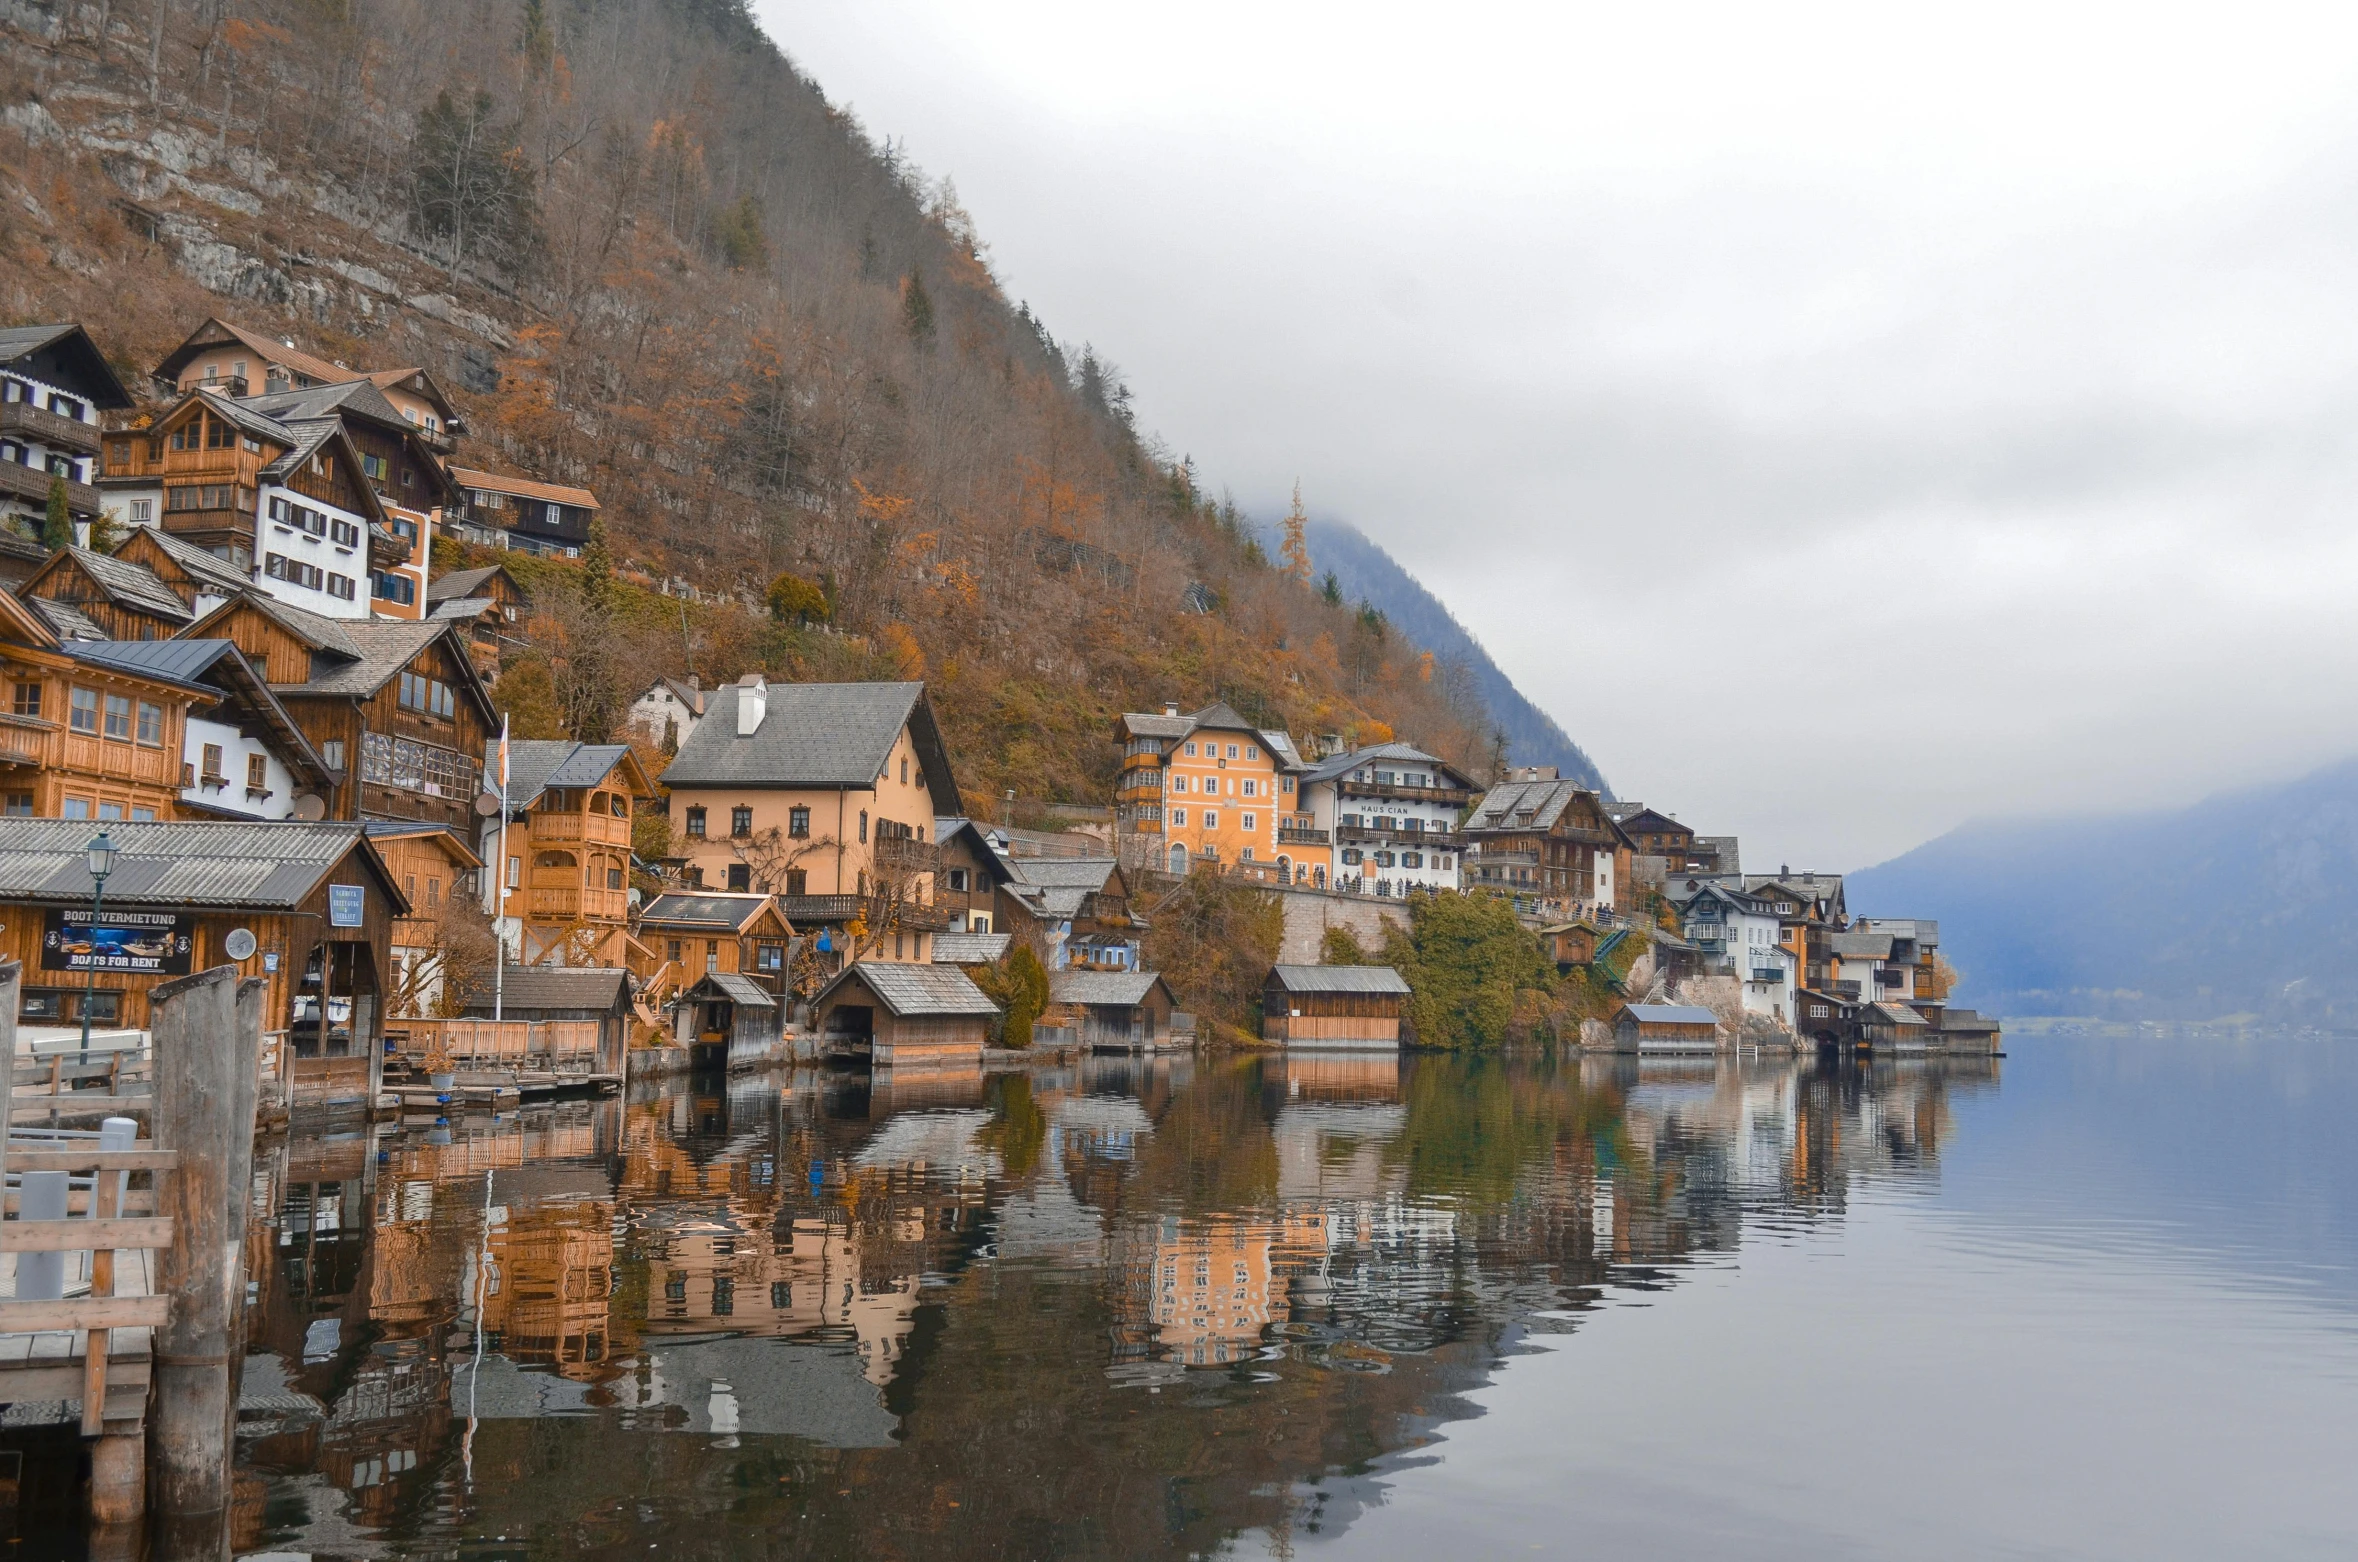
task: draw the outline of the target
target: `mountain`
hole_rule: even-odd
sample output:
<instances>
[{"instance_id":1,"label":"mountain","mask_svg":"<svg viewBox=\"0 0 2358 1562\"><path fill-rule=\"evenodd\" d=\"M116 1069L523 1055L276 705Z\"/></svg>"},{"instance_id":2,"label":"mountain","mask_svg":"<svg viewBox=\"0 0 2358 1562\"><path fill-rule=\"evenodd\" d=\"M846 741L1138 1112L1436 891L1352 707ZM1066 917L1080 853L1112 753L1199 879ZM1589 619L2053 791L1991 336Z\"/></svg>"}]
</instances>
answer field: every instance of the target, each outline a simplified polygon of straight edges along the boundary
<instances>
[{"instance_id":1,"label":"mountain","mask_svg":"<svg viewBox=\"0 0 2358 1562\"><path fill-rule=\"evenodd\" d=\"M1317 573L1333 572L1347 602L1370 602L1397 628L1445 661L1455 660L1467 667L1494 723L1505 735L1509 762L1518 765L1554 765L1562 776L1611 794L1597 766L1554 719L1527 698L1474 637L1435 596L1379 546L1346 522L1311 520L1305 530Z\"/></svg>"},{"instance_id":2,"label":"mountain","mask_svg":"<svg viewBox=\"0 0 2358 1562\"><path fill-rule=\"evenodd\" d=\"M1134 420L1121 378L1004 292L958 196L865 128L765 34L742 0L246 0L185 4L0 5L0 319L83 321L133 385L198 323L215 314L354 369L428 368L466 414L460 463L595 489L606 535L579 565L525 564L537 616L498 685L522 733L604 738L621 705L657 676L926 677L973 809L996 812L999 798L1103 802L1118 770L1115 713L1223 699L1260 722L1311 732L1383 724L1453 757L1482 747L1487 718L1424 672L1419 648L1282 573ZM819 588L825 624L773 620L765 594L784 572Z\"/></svg>"},{"instance_id":3,"label":"mountain","mask_svg":"<svg viewBox=\"0 0 2358 1562\"><path fill-rule=\"evenodd\" d=\"M1966 1000L2000 1013L2096 1015L2119 1018L2211 1018L2238 1014L2345 1029L2358 1021L2358 767L2356 758L2290 782L2218 795L2184 810L2121 816L1970 824L1890 862L1850 876L1845 893L1853 914L1937 917L1945 953L1963 972Z\"/></svg>"}]
</instances>

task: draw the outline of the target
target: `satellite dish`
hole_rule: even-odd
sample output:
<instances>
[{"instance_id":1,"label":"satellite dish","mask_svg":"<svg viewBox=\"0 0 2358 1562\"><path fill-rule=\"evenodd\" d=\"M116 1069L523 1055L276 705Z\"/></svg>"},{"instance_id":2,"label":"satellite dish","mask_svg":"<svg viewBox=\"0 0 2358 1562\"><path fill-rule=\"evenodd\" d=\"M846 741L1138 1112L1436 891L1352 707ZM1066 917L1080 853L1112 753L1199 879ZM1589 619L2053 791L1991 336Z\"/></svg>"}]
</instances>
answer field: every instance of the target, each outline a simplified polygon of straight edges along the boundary
<instances>
[{"instance_id":1,"label":"satellite dish","mask_svg":"<svg viewBox=\"0 0 2358 1562\"><path fill-rule=\"evenodd\" d=\"M295 819L304 822L318 822L324 818L327 808L326 801L316 793L305 793L297 796L294 801L293 812Z\"/></svg>"},{"instance_id":2,"label":"satellite dish","mask_svg":"<svg viewBox=\"0 0 2358 1562\"><path fill-rule=\"evenodd\" d=\"M251 958L257 951L257 939L250 929L240 927L231 930L223 940L224 953L232 960L241 962Z\"/></svg>"},{"instance_id":3,"label":"satellite dish","mask_svg":"<svg viewBox=\"0 0 2358 1562\"><path fill-rule=\"evenodd\" d=\"M485 791L479 795L474 804L474 809L478 816L488 818L497 816L501 811L501 800L497 792Z\"/></svg>"}]
</instances>

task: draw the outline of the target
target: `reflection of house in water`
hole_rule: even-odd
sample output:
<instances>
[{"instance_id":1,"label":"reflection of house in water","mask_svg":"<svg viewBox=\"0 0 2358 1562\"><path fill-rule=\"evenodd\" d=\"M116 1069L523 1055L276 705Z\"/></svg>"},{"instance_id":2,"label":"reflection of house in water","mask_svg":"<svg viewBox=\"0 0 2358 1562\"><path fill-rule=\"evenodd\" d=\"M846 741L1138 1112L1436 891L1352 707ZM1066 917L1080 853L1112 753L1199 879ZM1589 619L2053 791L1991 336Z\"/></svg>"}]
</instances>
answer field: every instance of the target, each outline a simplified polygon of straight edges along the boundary
<instances>
[{"instance_id":1,"label":"reflection of house in water","mask_svg":"<svg viewBox=\"0 0 2358 1562\"><path fill-rule=\"evenodd\" d=\"M1407 1125L1407 1108L1392 1103L1292 1100L1279 1111L1273 1130L1278 1161L1278 1196L1285 1203L1335 1199L1368 1200L1394 1195L1405 1187L1406 1165L1390 1152Z\"/></svg>"},{"instance_id":2,"label":"reflection of house in water","mask_svg":"<svg viewBox=\"0 0 2358 1562\"><path fill-rule=\"evenodd\" d=\"M1290 1276L1326 1250L1325 1212L1311 1209L1291 1211L1276 1220L1248 1215L1148 1217L1119 1227L1113 1243L1113 1284L1122 1319L1116 1330L1116 1361L1154 1356L1185 1366L1219 1365L1251 1359L1259 1350L1266 1327L1285 1316Z\"/></svg>"}]
</instances>

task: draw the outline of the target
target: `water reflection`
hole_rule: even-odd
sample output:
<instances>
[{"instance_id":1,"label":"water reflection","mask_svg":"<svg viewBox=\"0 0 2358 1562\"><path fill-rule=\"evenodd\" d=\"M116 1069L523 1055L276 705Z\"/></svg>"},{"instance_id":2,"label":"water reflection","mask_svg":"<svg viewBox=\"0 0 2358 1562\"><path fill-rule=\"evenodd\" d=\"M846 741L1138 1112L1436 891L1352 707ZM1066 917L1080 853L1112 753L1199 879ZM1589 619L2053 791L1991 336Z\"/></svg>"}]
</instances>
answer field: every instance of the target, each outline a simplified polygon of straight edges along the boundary
<instances>
[{"instance_id":1,"label":"water reflection","mask_svg":"<svg viewBox=\"0 0 2358 1562\"><path fill-rule=\"evenodd\" d=\"M1351 1517L1305 1483L1420 1444L1458 1415L1519 1334L1567 1329L1608 1295L1674 1286L1686 1267L1736 1250L1749 1224L1832 1221L1865 1182L1931 1178L1960 1096L1995 1089L1994 1063L1833 1066L1324 1056L1240 1060L1106 1059L1012 1074L861 1078L813 1073L680 1081L630 1098L279 1144L258 1158L248 1264L255 1291L243 1406L239 1548L378 1555L529 1536L536 1556L629 1550L702 1555L1185 1555L1247 1532L1331 1531Z\"/></svg>"}]
</instances>

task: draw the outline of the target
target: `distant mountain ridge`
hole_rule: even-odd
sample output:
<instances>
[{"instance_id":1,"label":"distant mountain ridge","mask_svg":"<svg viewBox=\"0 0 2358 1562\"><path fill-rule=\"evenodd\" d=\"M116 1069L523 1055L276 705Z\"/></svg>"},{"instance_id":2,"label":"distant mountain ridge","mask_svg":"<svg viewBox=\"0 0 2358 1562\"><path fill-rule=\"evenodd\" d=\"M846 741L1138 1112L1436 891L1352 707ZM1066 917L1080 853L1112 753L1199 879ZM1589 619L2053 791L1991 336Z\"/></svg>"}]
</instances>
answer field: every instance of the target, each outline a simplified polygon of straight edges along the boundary
<instances>
[{"instance_id":1,"label":"distant mountain ridge","mask_svg":"<svg viewBox=\"0 0 2358 1562\"><path fill-rule=\"evenodd\" d=\"M1460 658L1469 664L1492 717L1505 734L1510 762L1519 765L1554 765L1563 777L1611 794L1598 767L1556 721L1524 695L1476 639L1432 593L1377 544L1346 522L1312 519L1305 530L1316 574L1334 573L1347 601L1369 601L1411 639L1440 656Z\"/></svg>"},{"instance_id":2,"label":"distant mountain ridge","mask_svg":"<svg viewBox=\"0 0 2358 1562\"><path fill-rule=\"evenodd\" d=\"M2186 809L2118 817L1976 822L1847 880L1846 899L1853 914L1938 917L1944 953L1963 971L1966 1001L2000 1013L2199 1019L2249 1013L2262 1019L2345 1029L2358 1023L2358 758L2292 781L2215 796Z\"/></svg>"}]
</instances>

